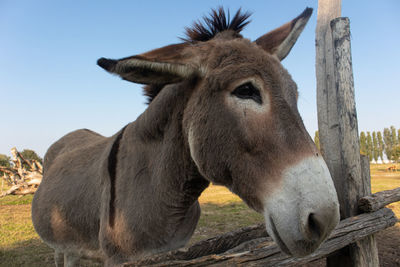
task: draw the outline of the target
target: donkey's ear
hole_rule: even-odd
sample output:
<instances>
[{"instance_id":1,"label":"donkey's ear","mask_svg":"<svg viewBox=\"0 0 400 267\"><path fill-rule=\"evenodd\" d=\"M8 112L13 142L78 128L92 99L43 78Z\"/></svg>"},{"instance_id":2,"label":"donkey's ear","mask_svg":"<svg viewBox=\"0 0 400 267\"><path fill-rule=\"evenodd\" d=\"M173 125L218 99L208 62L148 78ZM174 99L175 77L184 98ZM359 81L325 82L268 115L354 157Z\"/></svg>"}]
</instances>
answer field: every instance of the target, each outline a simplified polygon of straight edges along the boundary
<instances>
[{"instance_id":1,"label":"donkey's ear","mask_svg":"<svg viewBox=\"0 0 400 267\"><path fill-rule=\"evenodd\" d=\"M287 56L297 40L303 30L311 15L313 10L312 8L306 8L300 15L291 21L272 31L258 38L255 43L261 47L266 51L277 56L281 61Z\"/></svg>"},{"instance_id":2,"label":"donkey's ear","mask_svg":"<svg viewBox=\"0 0 400 267\"><path fill-rule=\"evenodd\" d=\"M117 74L126 80L137 83L146 84L167 84L179 82L198 73L198 69L193 66L190 62L190 56L187 51L183 51L190 45L184 43L167 46L150 51L146 53L117 60L101 58L97 61L97 64L104 69L111 73Z\"/></svg>"}]
</instances>

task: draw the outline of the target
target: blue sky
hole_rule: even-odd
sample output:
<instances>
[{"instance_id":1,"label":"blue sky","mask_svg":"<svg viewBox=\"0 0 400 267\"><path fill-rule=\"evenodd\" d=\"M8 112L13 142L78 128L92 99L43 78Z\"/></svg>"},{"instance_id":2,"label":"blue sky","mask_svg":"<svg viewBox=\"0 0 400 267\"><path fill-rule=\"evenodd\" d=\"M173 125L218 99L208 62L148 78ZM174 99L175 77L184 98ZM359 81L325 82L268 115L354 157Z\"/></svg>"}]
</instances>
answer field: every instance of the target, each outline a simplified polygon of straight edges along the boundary
<instances>
[{"instance_id":1,"label":"blue sky","mask_svg":"<svg viewBox=\"0 0 400 267\"><path fill-rule=\"evenodd\" d=\"M111 135L142 113L146 107L141 87L108 74L96 65L96 60L101 57L119 58L140 53L179 41L178 37L183 37L184 28L219 5L229 8L232 13L240 7L253 13L250 23L242 33L246 37L252 40L294 18L307 7L314 7L314 13L291 53L283 62L298 85L300 93L299 108L306 126L312 137L317 128L315 70L315 34L317 1L210 1L46 1L42 0L30 1L0 0L0 93L2 117L0 132L0 153L10 154L11 147L15 146L19 149L29 148L35 150L42 156L51 144L65 134L78 128L88 128L107 136ZM359 130L380 130L391 125L400 128L399 114L400 38L400 0L372 1L342 1L342 15L350 18L351 23L353 62Z\"/></svg>"}]
</instances>

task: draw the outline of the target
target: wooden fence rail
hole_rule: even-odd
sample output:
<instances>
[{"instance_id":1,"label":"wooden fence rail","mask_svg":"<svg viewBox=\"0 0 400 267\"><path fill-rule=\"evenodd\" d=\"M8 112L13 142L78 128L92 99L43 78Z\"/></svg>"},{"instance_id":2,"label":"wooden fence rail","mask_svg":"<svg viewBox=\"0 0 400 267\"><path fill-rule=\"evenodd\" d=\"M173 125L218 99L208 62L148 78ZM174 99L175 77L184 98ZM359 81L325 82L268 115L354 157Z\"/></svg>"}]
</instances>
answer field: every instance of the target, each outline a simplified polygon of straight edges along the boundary
<instances>
[{"instance_id":1,"label":"wooden fence rail","mask_svg":"<svg viewBox=\"0 0 400 267\"><path fill-rule=\"evenodd\" d=\"M362 211L366 212L370 212L378 210L387 205L394 202L400 201L400 187L395 189L378 192L369 196L364 197L359 199L358 204L359 202L359 207Z\"/></svg>"},{"instance_id":2,"label":"wooden fence rail","mask_svg":"<svg viewBox=\"0 0 400 267\"><path fill-rule=\"evenodd\" d=\"M277 246L267 235L263 224L245 228L197 243L190 247L162 254L157 255L134 262L124 264L123 266L221 266L285 266L310 262L320 258L325 257L337 250L377 232L394 225L397 221L393 211L387 208L384 208L374 212L362 214L342 220L332 233L330 237L323 243L319 249L310 255L302 258L293 258L281 252ZM245 240L243 243L238 245L238 249L232 249L230 240ZM214 248L219 254L212 253ZM227 251L221 253L221 249Z\"/></svg>"}]
</instances>

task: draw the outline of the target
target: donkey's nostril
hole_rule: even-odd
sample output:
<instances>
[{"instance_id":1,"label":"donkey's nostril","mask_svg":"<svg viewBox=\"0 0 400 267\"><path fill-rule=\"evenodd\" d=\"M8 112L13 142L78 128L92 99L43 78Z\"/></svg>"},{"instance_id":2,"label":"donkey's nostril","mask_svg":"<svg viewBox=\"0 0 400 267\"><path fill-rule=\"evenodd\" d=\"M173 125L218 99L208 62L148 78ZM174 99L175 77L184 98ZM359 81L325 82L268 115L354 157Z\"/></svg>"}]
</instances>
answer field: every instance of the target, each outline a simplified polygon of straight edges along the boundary
<instances>
[{"instance_id":1,"label":"donkey's nostril","mask_svg":"<svg viewBox=\"0 0 400 267\"><path fill-rule=\"evenodd\" d=\"M308 236L310 240L315 241L320 240L322 236L323 238L324 233L324 229L323 224L319 219L317 215L313 213L310 213L308 217L308 219L306 227L306 231Z\"/></svg>"}]
</instances>

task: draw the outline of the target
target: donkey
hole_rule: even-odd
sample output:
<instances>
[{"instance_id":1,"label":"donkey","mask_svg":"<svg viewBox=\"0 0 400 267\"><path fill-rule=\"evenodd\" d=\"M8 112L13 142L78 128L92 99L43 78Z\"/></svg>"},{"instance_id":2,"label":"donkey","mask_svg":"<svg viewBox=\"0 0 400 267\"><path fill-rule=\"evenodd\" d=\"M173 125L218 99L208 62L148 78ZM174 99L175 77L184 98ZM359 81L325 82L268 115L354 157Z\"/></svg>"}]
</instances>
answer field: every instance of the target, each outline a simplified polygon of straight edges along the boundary
<instances>
[{"instance_id":1,"label":"donkey","mask_svg":"<svg viewBox=\"0 0 400 267\"><path fill-rule=\"evenodd\" d=\"M336 192L327 167L306 130L298 111L296 85L280 62L287 56L311 15L313 9L307 8L299 17L251 42L239 33L248 23L249 14L239 10L231 19L220 7L186 30L186 37L181 43L170 45L141 54L116 60L100 58L97 65L125 80L145 85L144 90L150 102L144 113L109 139L86 129L77 130L64 136L50 147L45 156L43 180L34 197L32 205L32 218L35 229L43 240L55 250L56 265L60 264L63 256L66 266L73 266L81 256L100 258L109 267L129 260L182 247L187 243L194 231L200 215L198 197L210 182L223 185L243 199L248 206L264 215L267 230L285 254L303 256L312 253L326 238L339 221L339 210Z\"/></svg>"}]
</instances>

